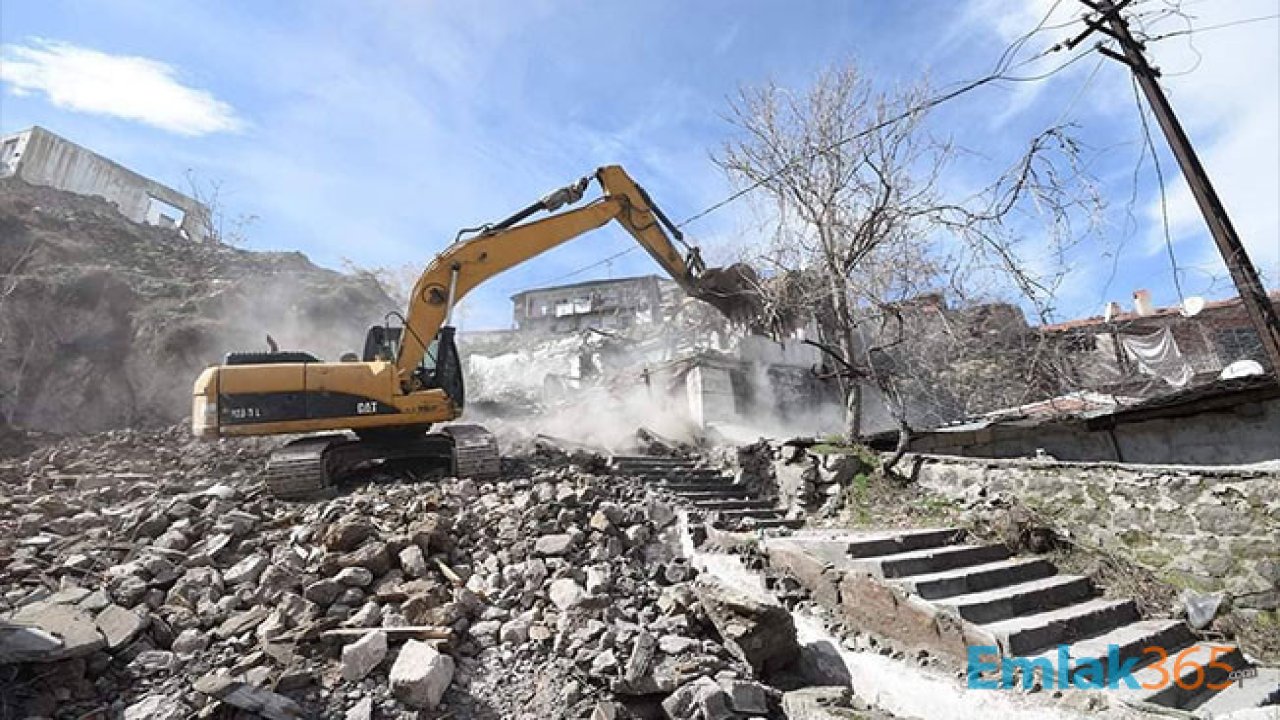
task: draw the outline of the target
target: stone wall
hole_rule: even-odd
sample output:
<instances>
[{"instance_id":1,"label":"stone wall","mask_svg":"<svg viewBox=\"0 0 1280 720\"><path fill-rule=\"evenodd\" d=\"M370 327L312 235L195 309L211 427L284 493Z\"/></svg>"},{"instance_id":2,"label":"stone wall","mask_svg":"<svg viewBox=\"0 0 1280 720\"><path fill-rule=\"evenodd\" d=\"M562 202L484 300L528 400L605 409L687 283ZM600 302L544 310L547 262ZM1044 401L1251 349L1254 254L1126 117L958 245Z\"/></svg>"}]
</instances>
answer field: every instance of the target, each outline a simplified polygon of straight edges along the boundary
<instances>
[{"instance_id":1,"label":"stone wall","mask_svg":"<svg viewBox=\"0 0 1280 720\"><path fill-rule=\"evenodd\" d=\"M904 464L922 486L959 501L970 501L999 494L1016 499L1043 517L1057 532L1074 542L1111 552L1149 568L1176 585L1230 593L1236 606L1272 610L1280 606L1280 470L1032 461L1028 460L988 460L917 454Z\"/></svg>"}]
</instances>

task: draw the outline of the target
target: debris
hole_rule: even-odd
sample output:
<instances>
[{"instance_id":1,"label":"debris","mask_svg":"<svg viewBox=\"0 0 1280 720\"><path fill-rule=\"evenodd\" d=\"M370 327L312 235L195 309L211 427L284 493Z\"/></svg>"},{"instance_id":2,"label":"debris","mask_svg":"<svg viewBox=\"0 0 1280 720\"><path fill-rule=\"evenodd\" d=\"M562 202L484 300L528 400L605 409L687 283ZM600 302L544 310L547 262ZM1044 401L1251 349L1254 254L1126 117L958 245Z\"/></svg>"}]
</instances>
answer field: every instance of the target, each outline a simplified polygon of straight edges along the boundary
<instances>
[{"instance_id":1,"label":"debris","mask_svg":"<svg viewBox=\"0 0 1280 720\"><path fill-rule=\"evenodd\" d=\"M380 630L368 631L361 639L343 647L341 658L341 676L351 683L362 679L366 676L387 656L387 633Z\"/></svg>"},{"instance_id":2,"label":"debris","mask_svg":"<svg viewBox=\"0 0 1280 720\"><path fill-rule=\"evenodd\" d=\"M306 716L299 705L289 698L261 687L255 686L245 681L235 679L227 675L209 674L197 680L192 686L195 690L242 709L257 713L270 720L292 720Z\"/></svg>"},{"instance_id":3,"label":"debris","mask_svg":"<svg viewBox=\"0 0 1280 720\"><path fill-rule=\"evenodd\" d=\"M32 626L61 641L57 648L47 650L21 661L36 662L48 662L86 656L107 645L92 618L80 609L73 606L42 601L23 606L10 617L12 624ZM28 636L20 636L28 648L47 644ZM19 655L7 646L0 655Z\"/></svg>"},{"instance_id":4,"label":"debris","mask_svg":"<svg viewBox=\"0 0 1280 720\"><path fill-rule=\"evenodd\" d=\"M750 666L757 677L784 668L799 657L800 651L793 618L789 612L780 606L757 601L740 592L718 584L700 581L692 585L703 608L730 650Z\"/></svg>"},{"instance_id":5,"label":"debris","mask_svg":"<svg viewBox=\"0 0 1280 720\"><path fill-rule=\"evenodd\" d=\"M402 648L391 670L389 678L393 694L403 703L413 708L433 709L438 705L445 691L452 682L455 663L451 657L440 653L428 643L410 640Z\"/></svg>"}]
</instances>

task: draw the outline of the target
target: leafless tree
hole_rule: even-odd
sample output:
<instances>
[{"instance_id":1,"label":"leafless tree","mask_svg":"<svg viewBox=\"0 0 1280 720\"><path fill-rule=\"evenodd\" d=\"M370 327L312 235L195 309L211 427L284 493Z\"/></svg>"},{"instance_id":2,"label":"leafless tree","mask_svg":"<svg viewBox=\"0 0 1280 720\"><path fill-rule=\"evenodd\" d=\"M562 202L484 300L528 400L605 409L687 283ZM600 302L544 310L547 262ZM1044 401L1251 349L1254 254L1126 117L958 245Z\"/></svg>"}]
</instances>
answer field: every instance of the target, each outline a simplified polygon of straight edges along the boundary
<instances>
[{"instance_id":1,"label":"leafless tree","mask_svg":"<svg viewBox=\"0 0 1280 720\"><path fill-rule=\"evenodd\" d=\"M1096 217L1090 202L1098 202L1088 183L1079 183L1083 191L1064 189L1084 176L1074 158L1079 148L1063 128L1052 128L1036 138L1020 159L987 188L959 201L943 197L939 179L956 155L953 144L933 138L926 128L926 89L922 86L887 92L878 91L857 68L848 64L821 71L808 88L798 92L771 83L743 90L730 104L727 118L740 132L714 158L735 182L765 190L777 217L775 236L761 259L767 278L761 285L767 317L784 327L801 310L815 317L819 336L806 341L822 349L846 397L846 435L860 437L863 385L877 389L897 422L902 451L909 436L909 407L921 388L930 389L948 354L921 344L922 340L953 347L960 336L935 323L922 324L920 310L907 301L926 294L965 287L972 278L1003 277L1043 316L1048 315L1064 265L1033 273L1018 253L1028 224L1049 235L1039 244L1060 260L1079 237L1079 216Z\"/></svg>"},{"instance_id":2,"label":"leafless tree","mask_svg":"<svg viewBox=\"0 0 1280 720\"><path fill-rule=\"evenodd\" d=\"M257 215L245 213L230 213L227 208L223 194L223 184L221 180L203 178L193 170L188 169L186 175L188 194L203 207L194 220L206 238L216 243L233 246L242 246L248 241L248 231L259 219Z\"/></svg>"}]
</instances>

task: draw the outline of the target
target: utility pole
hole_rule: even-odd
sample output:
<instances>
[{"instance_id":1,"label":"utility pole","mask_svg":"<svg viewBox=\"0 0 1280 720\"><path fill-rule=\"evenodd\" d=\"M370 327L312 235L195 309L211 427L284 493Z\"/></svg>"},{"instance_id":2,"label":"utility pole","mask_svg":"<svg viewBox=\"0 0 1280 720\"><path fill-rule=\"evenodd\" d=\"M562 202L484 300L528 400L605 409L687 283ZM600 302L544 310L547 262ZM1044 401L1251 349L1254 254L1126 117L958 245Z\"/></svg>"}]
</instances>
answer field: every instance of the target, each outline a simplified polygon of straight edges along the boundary
<instances>
[{"instance_id":1,"label":"utility pole","mask_svg":"<svg viewBox=\"0 0 1280 720\"><path fill-rule=\"evenodd\" d=\"M1230 219L1191 143L1157 81L1160 72L1149 64L1143 52L1143 45L1132 36L1126 20L1119 12L1134 0L1080 0L1100 15L1088 20L1086 30L1065 44L1072 49L1095 31L1104 33L1120 43L1122 54L1099 45L1099 52L1128 66L1133 73L1157 120L1189 185L1227 267L1251 322L1258 335L1275 377L1280 383L1280 321L1256 269L1248 256Z\"/></svg>"}]
</instances>

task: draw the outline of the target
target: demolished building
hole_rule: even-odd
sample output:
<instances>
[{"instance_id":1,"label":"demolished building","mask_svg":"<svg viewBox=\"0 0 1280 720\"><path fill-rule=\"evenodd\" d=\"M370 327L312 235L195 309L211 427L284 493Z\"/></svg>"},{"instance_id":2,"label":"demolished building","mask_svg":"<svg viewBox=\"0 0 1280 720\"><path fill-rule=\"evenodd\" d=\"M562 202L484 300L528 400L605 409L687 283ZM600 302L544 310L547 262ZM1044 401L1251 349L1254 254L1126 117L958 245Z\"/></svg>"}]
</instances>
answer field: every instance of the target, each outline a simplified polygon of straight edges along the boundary
<instances>
[{"instance_id":1,"label":"demolished building","mask_svg":"<svg viewBox=\"0 0 1280 720\"><path fill-rule=\"evenodd\" d=\"M17 177L32 185L49 187L81 195L101 197L115 205L124 216L135 222L179 229L191 240L208 241L210 209L195 199L128 169L109 159L39 126L34 126L25 130L0 137L0 177Z\"/></svg>"}]
</instances>

